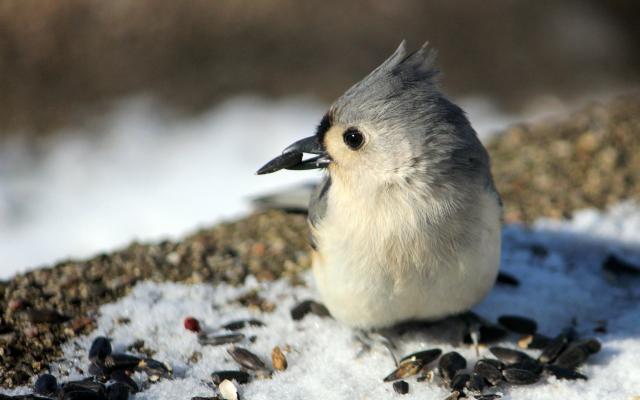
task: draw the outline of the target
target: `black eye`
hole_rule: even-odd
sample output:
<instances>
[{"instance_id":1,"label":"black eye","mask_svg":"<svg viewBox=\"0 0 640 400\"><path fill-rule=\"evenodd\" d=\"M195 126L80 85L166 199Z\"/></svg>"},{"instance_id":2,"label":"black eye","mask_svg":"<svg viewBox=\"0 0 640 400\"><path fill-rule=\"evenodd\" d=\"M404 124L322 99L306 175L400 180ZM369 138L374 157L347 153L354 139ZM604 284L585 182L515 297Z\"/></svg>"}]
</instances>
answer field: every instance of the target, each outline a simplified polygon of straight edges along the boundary
<instances>
[{"instance_id":1,"label":"black eye","mask_svg":"<svg viewBox=\"0 0 640 400\"><path fill-rule=\"evenodd\" d=\"M344 132L343 137L344 142L351 150L356 150L360 148L364 142L364 135L360 131L355 128L349 128Z\"/></svg>"}]
</instances>

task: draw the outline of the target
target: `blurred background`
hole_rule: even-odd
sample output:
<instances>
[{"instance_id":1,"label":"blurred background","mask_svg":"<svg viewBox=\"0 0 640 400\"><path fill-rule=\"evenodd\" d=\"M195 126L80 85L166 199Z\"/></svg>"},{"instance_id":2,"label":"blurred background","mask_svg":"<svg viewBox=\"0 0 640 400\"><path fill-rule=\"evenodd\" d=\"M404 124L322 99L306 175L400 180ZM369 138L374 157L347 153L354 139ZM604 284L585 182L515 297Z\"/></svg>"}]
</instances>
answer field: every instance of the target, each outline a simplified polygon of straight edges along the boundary
<instances>
[{"instance_id":1,"label":"blurred background","mask_svg":"<svg viewBox=\"0 0 640 400\"><path fill-rule=\"evenodd\" d=\"M292 141L311 133L330 102L386 58L404 38L412 49L427 41L438 50L444 92L465 108L483 140L512 123L564 112L594 99L606 98L638 86L640 79L640 2L618 0L512 1L381 0L357 1L231 0L178 2L173 0L65 0L61 1L7 0L0 2L0 280L19 271L70 257L82 257L121 246L133 239L149 240L175 236L249 211L248 198L284 186L314 179L313 173L284 172L259 178L253 172Z\"/></svg>"}]
</instances>

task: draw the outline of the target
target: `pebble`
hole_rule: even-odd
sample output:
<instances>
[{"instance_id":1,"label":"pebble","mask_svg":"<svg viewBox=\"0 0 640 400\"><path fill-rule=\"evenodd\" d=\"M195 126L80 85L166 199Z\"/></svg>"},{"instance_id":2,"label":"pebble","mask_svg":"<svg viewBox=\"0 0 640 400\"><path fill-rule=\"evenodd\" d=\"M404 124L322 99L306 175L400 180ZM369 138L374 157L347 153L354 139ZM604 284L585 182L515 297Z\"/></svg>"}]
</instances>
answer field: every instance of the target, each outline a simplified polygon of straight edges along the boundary
<instances>
[{"instance_id":1,"label":"pebble","mask_svg":"<svg viewBox=\"0 0 640 400\"><path fill-rule=\"evenodd\" d=\"M273 368L278 371L282 371L286 370L288 365L287 360L285 356L279 346L275 346L272 351L271 355Z\"/></svg>"},{"instance_id":2,"label":"pebble","mask_svg":"<svg viewBox=\"0 0 640 400\"><path fill-rule=\"evenodd\" d=\"M396 393L403 394L403 395L408 393L409 391L409 384L405 381L401 380L393 383L393 388Z\"/></svg>"}]
</instances>

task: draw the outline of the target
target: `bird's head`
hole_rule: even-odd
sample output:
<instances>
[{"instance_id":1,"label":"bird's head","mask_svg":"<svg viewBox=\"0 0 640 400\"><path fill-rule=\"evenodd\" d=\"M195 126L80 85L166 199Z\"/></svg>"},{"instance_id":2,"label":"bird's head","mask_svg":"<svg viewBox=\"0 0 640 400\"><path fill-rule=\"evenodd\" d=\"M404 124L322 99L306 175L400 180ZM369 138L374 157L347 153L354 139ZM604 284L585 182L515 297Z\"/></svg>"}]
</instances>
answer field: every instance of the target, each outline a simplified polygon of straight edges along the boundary
<instances>
[{"instance_id":1,"label":"bird's head","mask_svg":"<svg viewBox=\"0 0 640 400\"><path fill-rule=\"evenodd\" d=\"M456 172L469 173L479 167L488 167L488 158L462 110L445 98L439 90L435 79L438 73L434 66L435 52L425 46L408 55L403 41L396 51L385 61L362 80L353 86L334 102L320 122L315 135L298 141L286 148L281 155L268 163L259 170L258 174L274 172L280 169L305 169L328 168L333 177L350 181L363 181L385 185L402 182L410 182L419 176L423 185L437 185ZM303 160L303 153L314 154L314 157Z\"/></svg>"}]
</instances>

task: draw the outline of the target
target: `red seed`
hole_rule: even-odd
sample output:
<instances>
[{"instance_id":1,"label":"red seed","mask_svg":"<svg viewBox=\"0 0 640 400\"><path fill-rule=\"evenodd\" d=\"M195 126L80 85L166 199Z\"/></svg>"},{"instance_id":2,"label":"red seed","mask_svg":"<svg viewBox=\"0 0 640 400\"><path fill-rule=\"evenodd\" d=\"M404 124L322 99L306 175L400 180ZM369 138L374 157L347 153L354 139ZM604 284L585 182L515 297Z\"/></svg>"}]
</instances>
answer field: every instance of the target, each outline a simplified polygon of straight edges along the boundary
<instances>
[{"instance_id":1,"label":"red seed","mask_svg":"<svg viewBox=\"0 0 640 400\"><path fill-rule=\"evenodd\" d=\"M197 333L201 331L201 329L199 321L195 318L191 317L187 317L184 321L184 328L188 330Z\"/></svg>"}]
</instances>

